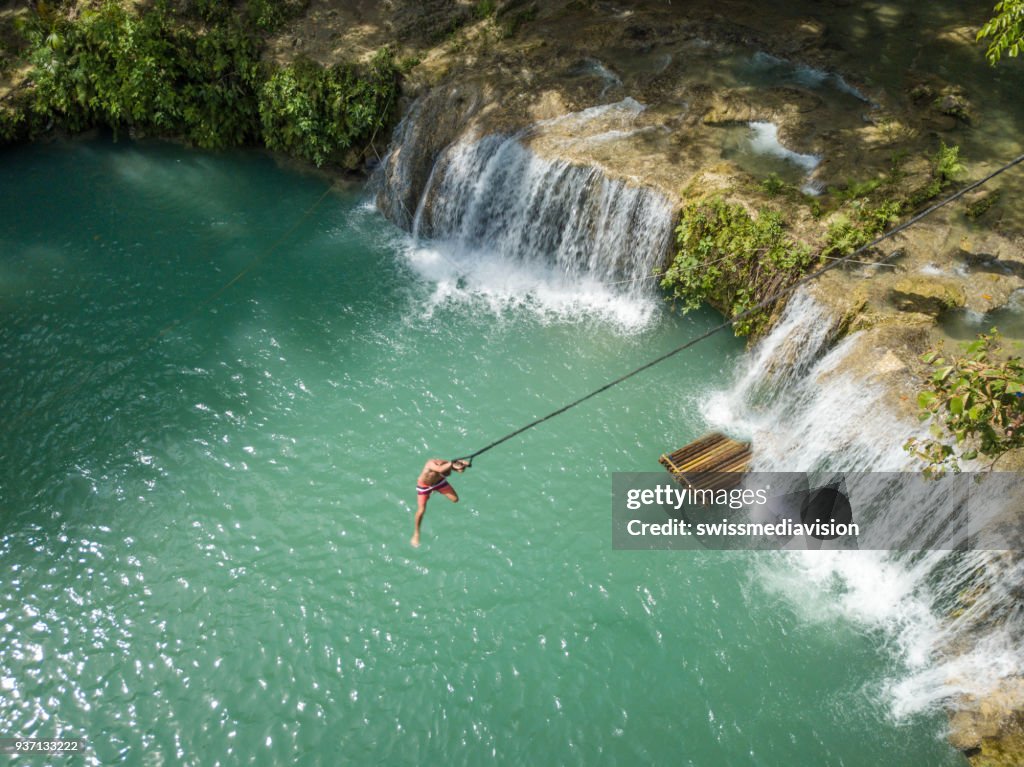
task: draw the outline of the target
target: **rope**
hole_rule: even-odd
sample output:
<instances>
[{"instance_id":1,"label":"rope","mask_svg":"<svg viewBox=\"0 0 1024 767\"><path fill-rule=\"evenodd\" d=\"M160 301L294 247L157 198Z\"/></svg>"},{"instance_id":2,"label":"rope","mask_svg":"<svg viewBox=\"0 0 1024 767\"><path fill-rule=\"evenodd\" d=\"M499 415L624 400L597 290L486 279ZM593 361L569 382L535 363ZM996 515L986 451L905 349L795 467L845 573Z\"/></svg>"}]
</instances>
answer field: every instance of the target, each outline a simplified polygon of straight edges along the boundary
<instances>
[{"instance_id":1,"label":"rope","mask_svg":"<svg viewBox=\"0 0 1024 767\"><path fill-rule=\"evenodd\" d=\"M481 448L456 460L466 461L471 465L473 459L525 432L563 413L686 350L764 309L803 286L870 249L904 231L918 222L1024 161L1024 153L980 179L912 217L907 221L855 250L847 256L839 258L800 279L737 315L700 335L607 383L577 399L493 441ZM894 256L897 250L876 263L881 265Z\"/></svg>"}]
</instances>

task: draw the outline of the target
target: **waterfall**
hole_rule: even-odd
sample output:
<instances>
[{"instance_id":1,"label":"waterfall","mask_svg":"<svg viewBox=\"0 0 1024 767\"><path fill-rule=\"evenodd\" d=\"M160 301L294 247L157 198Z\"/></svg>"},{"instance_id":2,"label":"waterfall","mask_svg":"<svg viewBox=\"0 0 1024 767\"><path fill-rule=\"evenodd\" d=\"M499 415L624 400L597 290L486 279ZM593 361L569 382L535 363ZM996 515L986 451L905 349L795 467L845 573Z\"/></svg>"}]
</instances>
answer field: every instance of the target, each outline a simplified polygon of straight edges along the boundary
<instances>
[{"instance_id":1,"label":"waterfall","mask_svg":"<svg viewBox=\"0 0 1024 767\"><path fill-rule=\"evenodd\" d=\"M604 137L610 124L617 129L643 109L636 101L629 99L537 124L514 134L462 135L436 155L427 178L417 187L415 159L425 139L421 116L415 108L398 129L394 145L384 162L377 206L395 222L411 231L415 244L410 251L410 263L438 285L446 300L465 292L492 299L496 305L531 300L545 311L597 313L634 327L647 323L655 304L653 270L665 260L672 240L673 206L660 192L610 177L601 167L536 153L528 143L541 135L588 126Z\"/></svg>"},{"instance_id":2,"label":"waterfall","mask_svg":"<svg viewBox=\"0 0 1024 767\"><path fill-rule=\"evenodd\" d=\"M671 224L671 210L666 200L650 191L607 178L600 169L540 157L522 145L516 137L492 136L452 147L436 169L421 200L414 222L414 235L457 242L464 247L490 251L508 262L554 262L570 280L586 275L608 282L636 280L648 276L667 254Z\"/></svg>"},{"instance_id":3,"label":"waterfall","mask_svg":"<svg viewBox=\"0 0 1024 767\"><path fill-rule=\"evenodd\" d=\"M897 720L939 705L956 706L962 695L985 695L1005 680L1020 675L1024 648L1024 620L1019 583L1024 582L1024 565L1018 556L996 551L955 551L930 549L915 551L789 551L766 559L762 581L811 620L832 619L850 621L862 630L883 632L893 638L899 667L889 678L877 681L877 691L888 703L890 712ZM709 397L703 413L711 426L753 438L756 471L800 471L917 472L919 468L901 446L905 438L922 433L922 426L899 415L886 404L890 395L882 386L845 371L842 363L858 353L858 333L835 343L834 320L806 291L793 297L780 323L749 355L730 390ZM901 499L897 493L881 501L885 517L873 521L880 549L896 539L908 548L940 540L962 521L946 510L957 506L942 496L944 488L937 482L918 497ZM990 513L1004 515L1013 502L1008 498Z\"/></svg>"},{"instance_id":4,"label":"waterfall","mask_svg":"<svg viewBox=\"0 0 1024 767\"><path fill-rule=\"evenodd\" d=\"M634 131L633 120L644 107L627 99L509 134L476 135L469 131L431 153L431 129L418 104L407 116L381 169L377 205L388 217L412 233L408 262L435 286L434 301L485 300L496 313L511 305L536 307L543 313L596 313L634 328L647 324L655 304L649 273L665 256L671 243L673 212L670 202L653 190L609 177L599 167L533 152L530 141L553 125L571 126L569 142ZM1017 559L997 552L934 550L785 552L764 556L763 584L788 598L811 619L839 619L893 638L899 669L876 685L894 717L903 718L933 707L953 705L964 694L984 694L1009 677L1019 675L1024 621L1015 584L1024 582L1024 565ZM710 426L754 439L756 471L809 471L910 472L918 470L900 445L922 429L889 407L891 393L880 383L864 380L843 365L860 351L858 334L839 340L835 320L804 290L792 298L779 324L748 356L731 389L708 396L702 408ZM901 505L888 499L889 513L878 529L912 549L923 541L943 541L958 521L934 513L937 490Z\"/></svg>"}]
</instances>

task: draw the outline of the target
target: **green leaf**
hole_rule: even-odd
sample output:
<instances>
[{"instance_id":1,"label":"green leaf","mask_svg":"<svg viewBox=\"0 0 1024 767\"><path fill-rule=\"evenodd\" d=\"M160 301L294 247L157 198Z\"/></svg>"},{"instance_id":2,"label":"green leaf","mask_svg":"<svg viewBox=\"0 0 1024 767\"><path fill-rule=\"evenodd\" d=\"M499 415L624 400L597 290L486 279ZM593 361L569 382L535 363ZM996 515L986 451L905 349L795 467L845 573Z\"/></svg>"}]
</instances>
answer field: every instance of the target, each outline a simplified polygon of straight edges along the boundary
<instances>
[{"instance_id":1,"label":"green leaf","mask_svg":"<svg viewBox=\"0 0 1024 767\"><path fill-rule=\"evenodd\" d=\"M953 372L954 368L953 366L945 366L936 371L932 377L932 381L935 383L941 383Z\"/></svg>"},{"instance_id":2,"label":"green leaf","mask_svg":"<svg viewBox=\"0 0 1024 767\"><path fill-rule=\"evenodd\" d=\"M917 404L922 410L927 409L934 403L938 396L934 392L928 391L923 391L918 395Z\"/></svg>"},{"instance_id":3,"label":"green leaf","mask_svg":"<svg viewBox=\"0 0 1024 767\"><path fill-rule=\"evenodd\" d=\"M964 411L964 400L960 397L952 397L949 402L949 410L954 415L961 415Z\"/></svg>"}]
</instances>

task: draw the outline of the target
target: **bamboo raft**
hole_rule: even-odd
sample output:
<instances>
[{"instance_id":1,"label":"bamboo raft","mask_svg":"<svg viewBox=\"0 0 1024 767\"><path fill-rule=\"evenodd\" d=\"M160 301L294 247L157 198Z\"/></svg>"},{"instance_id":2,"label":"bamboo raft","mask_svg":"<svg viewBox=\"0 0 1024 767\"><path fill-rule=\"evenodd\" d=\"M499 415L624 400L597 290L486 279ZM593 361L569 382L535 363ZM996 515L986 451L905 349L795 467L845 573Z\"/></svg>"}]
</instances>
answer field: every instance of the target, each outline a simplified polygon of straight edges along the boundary
<instances>
[{"instance_id":1,"label":"bamboo raft","mask_svg":"<svg viewBox=\"0 0 1024 767\"><path fill-rule=\"evenodd\" d=\"M751 442L738 442L716 431L702 437L670 454L663 454L659 461L677 482L692 489L729 489L739 484L743 473L747 472L752 456Z\"/></svg>"}]
</instances>

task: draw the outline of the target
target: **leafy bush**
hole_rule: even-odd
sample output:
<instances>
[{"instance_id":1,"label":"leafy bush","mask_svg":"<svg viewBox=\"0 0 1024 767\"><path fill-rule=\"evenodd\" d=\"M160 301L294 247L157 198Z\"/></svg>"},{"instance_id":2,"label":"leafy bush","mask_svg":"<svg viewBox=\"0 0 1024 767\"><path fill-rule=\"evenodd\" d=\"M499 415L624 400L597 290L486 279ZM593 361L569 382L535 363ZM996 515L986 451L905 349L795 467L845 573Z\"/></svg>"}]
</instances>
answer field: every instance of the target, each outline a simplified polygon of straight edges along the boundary
<instances>
[{"instance_id":1,"label":"leafy bush","mask_svg":"<svg viewBox=\"0 0 1024 767\"><path fill-rule=\"evenodd\" d=\"M856 200L849 207L850 216L840 215L835 218L828 228L825 245L822 251L822 256L832 258L846 256L875 239L879 235L890 225L898 221L904 206L902 202L895 200L888 200L872 206L865 200Z\"/></svg>"},{"instance_id":2,"label":"leafy bush","mask_svg":"<svg viewBox=\"0 0 1024 767\"><path fill-rule=\"evenodd\" d=\"M34 94L32 108L36 115L74 133L99 124L118 130L130 128L153 134L182 136L203 147L217 147L249 142L258 136L255 90L260 78L258 52L253 41L236 26L218 26L202 32L174 25L172 17L159 10L136 15L114 0L108 0L95 9L84 9L77 21L61 16L38 16L27 32L32 48L31 57Z\"/></svg>"},{"instance_id":3,"label":"leafy bush","mask_svg":"<svg viewBox=\"0 0 1024 767\"><path fill-rule=\"evenodd\" d=\"M248 13L256 27L266 32L275 32L287 21L299 15L308 5L309 0L248 0Z\"/></svg>"},{"instance_id":4,"label":"leafy bush","mask_svg":"<svg viewBox=\"0 0 1024 767\"><path fill-rule=\"evenodd\" d=\"M308 5L309 0L248 0L245 5L245 15L258 30L270 33L277 31L285 22L301 13ZM238 3L231 0L188 0L184 8L189 15L208 23L219 24L241 15L241 9L235 7Z\"/></svg>"},{"instance_id":5,"label":"leafy bush","mask_svg":"<svg viewBox=\"0 0 1024 767\"><path fill-rule=\"evenodd\" d=\"M367 71L362 73L354 66L341 64L327 68L308 60L301 60L274 73L262 88L259 106L264 141L269 148L288 152L312 161L318 165L338 157L339 153L358 142L371 141L374 135L392 116L397 92L398 70L388 49L382 49L373 59Z\"/></svg>"},{"instance_id":6,"label":"leafy bush","mask_svg":"<svg viewBox=\"0 0 1024 767\"><path fill-rule=\"evenodd\" d=\"M846 256L874 240L893 224L897 223L902 214L939 195L941 191L966 171L957 145L948 146L943 142L932 159L932 180L913 194L889 198L884 195L894 193L902 175L900 167L903 157L894 157L892 168L886 179L872 179L861 182L851 180L838 196L849 201L833 219L826 233L822 256L832 258Z\"/></svg>"},{"instance_id":7,"label":"leafy bush","mask_svg":"<svg viewBox=\"0 0 1024 767\"><path fill-rule=\"evenodd\" d=\"M933 175L938 179L944 187L961 176L967 170L960 157L958 145L947 146L944 142L940 142L940 147L933 160Z\"/></svg>"},{"instance_id":8,"label":"leafy bush","mask_svg":"<svg viewBox=\"0 0 1024 767\"><path fill-rule=\"evenodd\" d=\"M760 186L761 190L770 197L774 197L787 190L789 186L778 174L773 172L767 177L761 181Z\"/></svg>"},{"instance_id":9,"label":"leafy bush","mask_svg":"<svg viewBox=\"0 0 1024 767\"><path fill-rule=\"evenodd\" d=\"M882 179L875 178L864 181L849 180L845 188L839 193L842 198L849 200L853 200L868 196L877 190L882 183Z\"/></svg>"},{"instance_id":10,"label":"leafy bush","mask_svg":"<svg viewBox=\"0 0 1024 767\"><path fill-rule=\"evenodd\" d=\"M202 34L178 34L178 58L181 64L181 75L178 82L184 126L181 134L197 145L210 148L251 143L259 138L259 118L257 91L264 76L254 41L231 26L214 28Z\"/></svg>"},{"instance_id":11,"label":"leafy bush","mask_svg":"<svg viewBox=\"0 0 1024 767\"><path fill-rule=\"evenodd\" d=\"M927 461L926 474L937 477L949 469L960 472L960 459L969 460L982 456L995 460L1011 449L1024 447L1024 365L1019 357L1010 357L1002 362L991 359L998 346L998 335L994 328L990 334L980 336L968 346L962 355L946 357L937 350L930 351L921 358L932 370L927 386L917 397L921 421L931 420L930 439L911 438L904 446L907 451Z\"/></svg>"},{"instance_id":12,"label":"leafy bush","mask_svg":"<svg viewBox=\"0 0 1024 767\"><path fill-rule=\"evenodd\" d=\"M707 301L724 309L729 316L737 316L798 279L813 261L810 248L795 241L786 234L784 222L779 214L764 209L754 218L740 205L730 204L719 198L691 203L683 208L676 231L678 251L671 265L662 276L661 285L686 312ZM768 319L762 311L745 319L736 325L736 333L742 335L761 331Z\"/></svg>"},{"instance_id":13,"label":"leafy bush","mask_svg":"<svg viewBox=\"0 0 1024 767\"><path fill-rule=\"evenodd\" d=\"M229 2L193 0L184 7L193 22L181 21L163 2L139 15L117 0L105 0L96 6L84 8L76 20L41 3L25 31L30 52L32 88L17 103L0 105L0 141L36 134L52 124L73 133L99 125L153 135L181 137L202 147L214 148L265 141L266 145L322 164L356 143L368 141L393 117L400 71L387 50L382 51L364 68L341 64L326 70L310 62L302 62L268 75L260 61L259 41L243 27ZM251 26L262 27L304 5L307 0L250 0L247 6Z\"/></svg>"}]
</instances>

